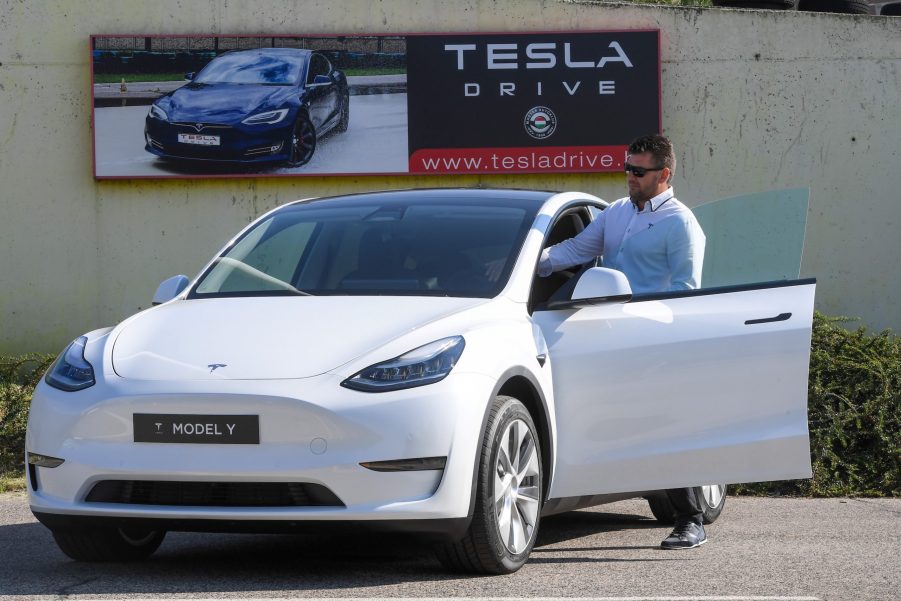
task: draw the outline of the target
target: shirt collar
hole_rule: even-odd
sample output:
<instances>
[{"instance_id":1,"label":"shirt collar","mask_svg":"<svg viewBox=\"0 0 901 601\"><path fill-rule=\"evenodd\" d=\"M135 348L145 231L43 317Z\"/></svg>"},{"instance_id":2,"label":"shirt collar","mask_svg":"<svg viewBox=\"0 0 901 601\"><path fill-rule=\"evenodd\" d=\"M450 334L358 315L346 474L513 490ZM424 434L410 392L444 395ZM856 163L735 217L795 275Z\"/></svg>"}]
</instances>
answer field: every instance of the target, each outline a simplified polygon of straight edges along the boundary
<instances>
[{"instance_id":1,"label":"shirt collar","mask_svg":"<svg viewBox=\"0 0 901 601\"><path fill-rule=\"evenodd\" d=\"M648 211L653 212L658 210L665 203L674 197L674 189L670 186L666 191L652 198L646 203L644 211L638 211L641 212L646 212ZM637 206L633 202L633 206L638 210Z\"/></svg>"}]
</instances>

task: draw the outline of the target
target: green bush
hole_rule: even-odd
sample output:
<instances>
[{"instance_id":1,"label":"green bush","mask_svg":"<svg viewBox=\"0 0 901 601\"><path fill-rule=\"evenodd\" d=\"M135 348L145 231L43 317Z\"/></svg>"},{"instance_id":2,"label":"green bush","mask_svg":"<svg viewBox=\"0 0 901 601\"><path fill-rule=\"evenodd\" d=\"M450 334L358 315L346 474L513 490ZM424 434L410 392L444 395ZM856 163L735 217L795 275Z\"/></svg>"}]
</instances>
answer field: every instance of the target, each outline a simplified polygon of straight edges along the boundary
<instances>
[{"instance_id":1,"label":"green bush","mask_svg":"<svg viewBox=\"0 0 901 601\"><path fill-rule=\"evenodd\" d=\"M888 330L872 336L864 327L851 332L837 324L852 320L840 317L828 317L815 313L811 355L808 404L813 479L736 485L733 489L736 493L820 496L901 496L901 341Z\"/></svg>"},{"instance_id":2,"label":"green bush","mask_svg":"<svg viewBox=\"0 0 901 601\"><path fill-rule=\"evenodd\" d=\"M901 341L888 331L873 335L863 328L851 332L839 325L849 319L826 317L818 313L814 317L808 403L813 479L796 480L732 486L732 491L741 494L797 495L813 496L901 496ZM28 406L33 388L52 360L52 356L32 354L21 357L0 357L0 476L21 476L23 468L24 440Z\"/></svg>"},{"instance_id":3,"label":"green bush","mask_svg":"<svg viewBox=\"0 0 901 601\"><path fill-rule=\"evenodd\" d=\"M28 410L33 389L54 357L41 354L30 354L25 356L15 357L0 356L0 477L22 472L24 468L24 441Z\"/></svg>"}]
</instances>

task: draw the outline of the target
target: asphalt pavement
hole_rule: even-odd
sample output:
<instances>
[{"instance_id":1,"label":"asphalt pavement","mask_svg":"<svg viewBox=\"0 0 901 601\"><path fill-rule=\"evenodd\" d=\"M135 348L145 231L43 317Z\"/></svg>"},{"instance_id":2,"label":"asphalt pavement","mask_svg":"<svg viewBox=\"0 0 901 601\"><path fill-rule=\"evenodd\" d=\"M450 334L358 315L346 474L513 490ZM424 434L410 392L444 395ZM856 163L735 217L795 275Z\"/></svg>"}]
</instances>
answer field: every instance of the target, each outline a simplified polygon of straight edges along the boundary
<instances>
[{"instance_id":1,"label":"asphalt pavement","mask_svg":"<svg viewBox=\"0 0 901 601\"><path fill-rule=\"evenodd\" d=\"M729 498L723 516L708 529L709 542L695 551L662 551L657 546L668 530L655 523L644 500L626 501L544 519L537 544L527 565L513 576L474 576L445 573L425 545L409 539L384 536L346 537L170 533L157 553L143 562L128 564L87 564L70 561L56 547L49 532L32 518L24 493L0 494L0 599L125 599L156 598L227 599L372 597L421 598L487 597L507 600L527 598L585 598L624 601L893 601L901 598L901 499L799 499Z\"/></svg>"}]
</instances>

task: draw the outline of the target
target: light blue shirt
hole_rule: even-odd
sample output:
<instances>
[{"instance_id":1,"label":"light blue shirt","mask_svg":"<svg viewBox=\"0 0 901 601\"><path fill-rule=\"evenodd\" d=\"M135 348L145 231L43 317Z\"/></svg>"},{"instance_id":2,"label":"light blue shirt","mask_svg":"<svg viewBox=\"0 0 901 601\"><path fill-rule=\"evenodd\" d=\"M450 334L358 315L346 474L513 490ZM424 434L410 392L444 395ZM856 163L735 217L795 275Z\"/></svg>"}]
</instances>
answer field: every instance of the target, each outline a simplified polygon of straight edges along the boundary
<instances>
[{"instance_id":1,"label":"light blue shirt","mask_svg":"<svg viewBox=\"0 0 901 601\"><path fill-rule=\"evenodd\" d=\"M615 269L625 273L634 294L700 288L706 237L692 212L674 197L674 190L670 187L667 191L647 201L641 212L628 197L617 200L610 205L583 231L576 236L544 250L539 263L539 275L545 277L556 271L585 263L598 256L602 257L604 267Z\"/></svg>"}]
</instances>

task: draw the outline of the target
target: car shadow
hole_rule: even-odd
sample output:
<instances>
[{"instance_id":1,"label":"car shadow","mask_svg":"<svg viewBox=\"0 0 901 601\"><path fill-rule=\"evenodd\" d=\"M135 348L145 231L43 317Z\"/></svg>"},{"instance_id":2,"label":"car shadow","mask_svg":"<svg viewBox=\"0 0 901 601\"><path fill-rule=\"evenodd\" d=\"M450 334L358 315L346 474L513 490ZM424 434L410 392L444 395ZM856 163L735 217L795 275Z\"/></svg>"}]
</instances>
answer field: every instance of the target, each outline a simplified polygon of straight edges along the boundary
<instances>
[{"instance_id":1,"label":"car shadow","mask_svg":"<svg viewBox=\"0 0 901 601\"><path fill-rule=\"evenodd\" d=\"M605 513L587 510L569 512L541 519L539 535L534 550L539 550L543 547L601 532L614 532L624 530L647 529L651 528L658 529L664 527L653 518L637 514ZM627 549L646 548L658 548L631 546ZM619 549L623 547L612 547L608 549Z\"/></svg>"},{"instance_id":2,"label":"car shadow","mask_svg":"<svg viewBox=\"0 0 901 601\"><path fill-rule=\"evenodd\" d=\"M0 546L9 551L0 565L0 597L28 595L103 595L195 593L253 593L265 591L340 591L377 586L451 581L473 577L446 572L434 557L429 544L408 536L365 533L344 536L182 533L169 533L159 550L148 559L133 563L85 563L72 561L57 548L48 529L37 523L0 526ZM593 534L660 526L643 516L578 511L545 519L530 562L542 563L661 561L651 556L632 559L606 558L602 552L617 550L621 547L586 547L582 544L569 548L559 544ZM632 550L647 548L635 545Z\"/></svg>"}]
</instances>

